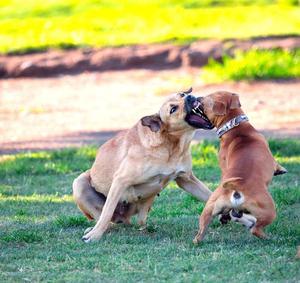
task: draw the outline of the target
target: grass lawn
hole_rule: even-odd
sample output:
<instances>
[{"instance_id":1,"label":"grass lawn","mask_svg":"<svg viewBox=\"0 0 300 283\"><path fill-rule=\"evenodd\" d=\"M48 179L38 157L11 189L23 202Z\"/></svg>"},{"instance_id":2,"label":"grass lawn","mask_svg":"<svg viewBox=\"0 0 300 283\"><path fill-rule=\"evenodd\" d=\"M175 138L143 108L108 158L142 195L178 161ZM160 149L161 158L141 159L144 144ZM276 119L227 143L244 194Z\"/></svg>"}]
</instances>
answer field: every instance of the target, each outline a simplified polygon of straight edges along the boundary
<instances>
[{"instance_id":1,"label":"grass lawn","mask_svg":"<svg viewBox=\"0 0 300 283\"><path fill-rule=\"evenodd\" d=\"M143 232L138 230L136 225L127 227L120 225L113 228L97 243L85 244L80 240L84 230L91 225L81 214L73 202L71 195L72 180L82 171L90 167L96 152L96 147L87 147L50 152L27 153L0 157L0 282L38 281L109 282L164 281L179 282L300 282L300 261L295 259L296 246L300 244L300 227L299 222L300 198L299 181L300 159L300 142L295 140L270 140L271 149L279 162L289 170L288 174L274 178L270 189L276 203L278 216L275 222L266 229L271 239L266 241L254 238L242 227L232 223L222 227L216 220L210 227L204 242L199 246L193 246L192 241L197 229L198 213L202 211L204 205L171 184L156 200L148 221L148 230ZM213 189L218 185L220 173L217 163L217 142L205 142L193 147L193 164L196 175Z\"/></svg>"},{"instance_id":2,"label":"grass lawn","mask_svg":"<svg viewBox=\"0 0 300 283\"><path fill-rule=\"evenodd\" d=\"M140 1L126 0L121 1L115 0L98 1L94 0L79 1L75 0L46 0L42 1L30 0L25 1L15 0L0 0L0 53L21 52L51 48L63 48L93 46L113 46L171 41L179 43L186 43L201 38L240 38L263 35L300 34L300 5L259 5L259 3L273 3L278 1L265 0L251 1L223 0L219 1L171 0ZM284 3L297 3L294 1L280 1ZM241 5L253 2L258 5Z\"/></svg>"},{"instance_id":3,"label":"grass lawn","mask_svg":"<svg viewBox=\"0 0 300 283\"><path fill-rule=\"evenodd\" d=\"M205 82L213 83L227 81L231 80L235 81L244 80L290 79L296 78L300 78L300 49L292 51L280 50L252 50L245 52L237 52L234 57L225 56L221 62L211 61L208 65L204 67L201 77Z\"/></svg>"}]
</instances>

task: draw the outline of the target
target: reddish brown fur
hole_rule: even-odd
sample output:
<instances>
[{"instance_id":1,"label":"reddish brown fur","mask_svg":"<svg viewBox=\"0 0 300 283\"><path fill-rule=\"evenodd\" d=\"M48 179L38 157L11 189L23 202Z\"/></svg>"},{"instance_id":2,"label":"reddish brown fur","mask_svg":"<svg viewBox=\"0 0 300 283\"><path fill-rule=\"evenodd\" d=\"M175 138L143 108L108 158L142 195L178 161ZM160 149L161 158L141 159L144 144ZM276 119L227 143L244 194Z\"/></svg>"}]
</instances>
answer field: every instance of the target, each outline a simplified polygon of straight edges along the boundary
<instances>
[{"instance_id":1,"label":"reddish brown fur","mask_svg":"<svg viewBox=\"0 0 300 283\"><path fill-rule=\"evenodd\" d=\"M222 136L220 141L219 162L222 173L222 182L209 199L199 219L199 230L194 240L195 244L203 239L207 227L214 216L224 211L230 211L233 207L230 198L233 191L237 191L243 194L245 200L237 210L247 211L257 219L255 226L251 229L251 233L256 236L261 238L265 237L263 230L264 227L272 223L276 216L275 208L273 200L268 191L268 186L276 169L280 166L275 161L264 137L256 131L254 127L248 122L243 122L237 127L230 130ZM205 113L213 124L218 128L228 121L235 117L244 113L241 108L237 95L227 92L216 92L204 98L202 101Z\"/></svg>"}]
</instances>

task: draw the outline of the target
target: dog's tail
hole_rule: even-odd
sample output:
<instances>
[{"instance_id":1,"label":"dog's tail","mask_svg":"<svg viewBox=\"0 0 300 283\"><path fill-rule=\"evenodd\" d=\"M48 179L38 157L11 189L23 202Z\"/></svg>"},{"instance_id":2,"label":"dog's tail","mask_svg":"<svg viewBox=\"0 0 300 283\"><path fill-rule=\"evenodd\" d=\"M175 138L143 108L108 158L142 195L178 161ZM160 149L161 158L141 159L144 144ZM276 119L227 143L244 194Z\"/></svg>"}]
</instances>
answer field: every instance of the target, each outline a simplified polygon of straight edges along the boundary
<instances>
[{"instance_id":1,"label":"dog's tail","mask_svg":"<svg viewBox=\"0 0 300 283\"><path fill-rule=\"evenodd\" d=\"M288 172L287 169L282 166L278 163L276 162L274 174L274 176L280 175L284 174Z\"/></svg>"},{"instance_id":2,"label":"dog's tail","mask_svg":"<svg viewBox=\"0 0 300 283\"><path fill-rule=\"evenodd\" d=\"M232 178L226 179L222 184L223 188L228 189L232 191L230 197L230 201L231 203L233 208L236 208L240 206L244 203L245 200L244 195L239 189L239 184L242 179L241 177L234 177Z\"/></svg>"}]
</instances>

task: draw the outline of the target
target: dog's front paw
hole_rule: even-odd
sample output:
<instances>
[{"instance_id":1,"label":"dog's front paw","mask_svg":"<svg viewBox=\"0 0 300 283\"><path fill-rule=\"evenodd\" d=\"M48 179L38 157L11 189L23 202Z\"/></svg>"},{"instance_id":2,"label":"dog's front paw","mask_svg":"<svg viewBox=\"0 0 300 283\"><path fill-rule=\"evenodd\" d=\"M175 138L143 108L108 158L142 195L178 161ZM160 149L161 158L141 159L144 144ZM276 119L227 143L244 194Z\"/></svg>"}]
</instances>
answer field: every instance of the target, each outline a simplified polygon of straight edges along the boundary
<instances>
[{"instance_id":1,"label":"dog's front paw","mask_svg":"<svg viewBox=\"0 0 300 283\"><path fill-rule=\"evenodd\" d=\"M87 243L91 242L91 240L88 236L87 238L85 235L81 238L83 242Z\"/></svg>"},{"instance_id":2,"label":"dog's front paw","mask_svg":"<svg viewBox=\"0 0 300 283\"><path fill-rule=\"evenodd\" d=\"M85 241L83 242L88 243L96 241L100 239L102 235L98 233L98 232L93 229L90 231L82 237L82 241Z\"/></svg>"},{"instance_id":3,"label":"dog's front paw","mask_svg":"<svg viewBox=\"0 0 300 283\"><path fill-rule=\"evenodd\" d=\"M92 229L95 227L89 227L84 231L84 235L88 234L91 230L92 232Z\"/></svg>"}]
</instances>

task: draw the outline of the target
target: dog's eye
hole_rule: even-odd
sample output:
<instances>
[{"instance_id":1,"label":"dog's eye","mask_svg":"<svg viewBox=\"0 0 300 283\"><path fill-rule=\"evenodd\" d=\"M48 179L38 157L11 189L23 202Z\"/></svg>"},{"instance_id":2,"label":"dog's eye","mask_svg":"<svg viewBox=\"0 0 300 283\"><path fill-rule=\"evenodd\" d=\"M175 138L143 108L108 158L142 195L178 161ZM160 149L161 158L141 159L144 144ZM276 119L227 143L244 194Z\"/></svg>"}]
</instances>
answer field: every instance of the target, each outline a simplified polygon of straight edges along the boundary
<instances>
[{"instance_id":1,"label":"dog's eye","mask_svg":"<svg viewBox=\"0 0 300 283\"><path fill-rule=\"evenodd\" d=\"M180 97L183 97L181 98L185 97L185 93L179 93Z\"/></svg>"},{"instance_id":2,"label":"dog's eye","mask_svg":"<svg viewBox=\"0 0 300 283\"><path fill-rule=\"evenodd\" d=\"M178 108L178 106L172 106L170 110L170 114L173 114Z\"/></svg>"}]
</instances>

